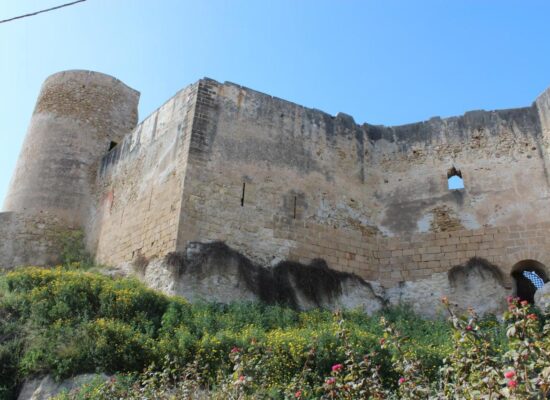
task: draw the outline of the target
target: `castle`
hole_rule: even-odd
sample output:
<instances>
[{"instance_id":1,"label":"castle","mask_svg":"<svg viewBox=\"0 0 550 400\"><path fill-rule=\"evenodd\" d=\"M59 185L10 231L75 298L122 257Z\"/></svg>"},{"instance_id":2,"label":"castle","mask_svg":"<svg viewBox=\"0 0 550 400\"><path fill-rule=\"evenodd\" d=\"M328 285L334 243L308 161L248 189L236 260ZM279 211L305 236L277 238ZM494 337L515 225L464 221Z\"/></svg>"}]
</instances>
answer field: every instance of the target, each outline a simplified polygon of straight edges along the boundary
<instances>
[{"instance_id":1,"label":"castle","mask_svg":"<svg viewBox=\"0 0 550 400\"><path fill-rule=\"evenodd\" d=\"M387 287L430 280L472 260L482 259L499 269L505 290L520 290L524 271L534 271L546 282L550 255L550 90L543 92L530 107L495 111L473 111L461 116L392 127L357 124L351 116L340 113L336 117L231 83L222 83L206 78L183 89L139 124L137 118L138 93L113 77L89 71L65 71L52 75L43 83L0 219L0 267L54 263L59 253L59 232L80 228L85 234L86 246L100 263L113 265L131 262L138 257L161 258L170 252L184 250L188 243L220 240L254 260L267 265L284 259L305 263L321 257L333 269L351 272ZM449 180L460 180L464 188L449 188Z\"/></svg>"}]
</instances>

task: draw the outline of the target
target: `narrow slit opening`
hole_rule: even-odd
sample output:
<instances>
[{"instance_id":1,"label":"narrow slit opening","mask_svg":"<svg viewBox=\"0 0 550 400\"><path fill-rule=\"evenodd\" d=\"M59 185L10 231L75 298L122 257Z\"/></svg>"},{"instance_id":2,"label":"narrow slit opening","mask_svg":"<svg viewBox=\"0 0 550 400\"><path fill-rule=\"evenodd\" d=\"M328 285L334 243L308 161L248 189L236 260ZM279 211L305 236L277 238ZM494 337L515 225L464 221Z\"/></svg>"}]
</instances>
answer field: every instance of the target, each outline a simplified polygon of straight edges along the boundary
<instances>
[{"instance_id":1,"label":"narrow slit opening","mask_svg":"<svg viewBox=\"0 0 550 400\"><path fill-rule=\"evenodd\" d=\"M242 192L241 203L241 207L245 206L244 205L245 193L245 189L246 183L243 182Z\"/></svg>"},{"instance_id":2,"label":"narrow slit opening","mask_svg":"<svg viewBox=\"0 0 550 400\"><path fill-rule=\"evenodd\" d=\"M293 215L293 219L296 219L296 215L297 203L297 198L298 197L294 196L294 206Z\"/></svg>"}]
</instances>

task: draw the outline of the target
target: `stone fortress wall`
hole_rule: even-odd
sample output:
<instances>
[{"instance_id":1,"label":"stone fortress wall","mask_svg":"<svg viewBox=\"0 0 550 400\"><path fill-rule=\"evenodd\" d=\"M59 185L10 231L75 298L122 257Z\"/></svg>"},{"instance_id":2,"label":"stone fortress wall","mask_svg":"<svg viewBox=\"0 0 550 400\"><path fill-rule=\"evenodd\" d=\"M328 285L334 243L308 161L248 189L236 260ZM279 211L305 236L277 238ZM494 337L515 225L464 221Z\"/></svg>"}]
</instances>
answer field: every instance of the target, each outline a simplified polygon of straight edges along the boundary
<instances>
[{"instance_id":1,"label":"stone fortress wall","mask_svg":"<svg viewBox=\"0 0 550 400\"><path fill-rule=\"evenodd\" d=\"M354 272L368 280L382 282L387 285L429 277L475 257L481 257L500 266L508 276L516 262L532 258L546 265L548 258L546 232L549 227L547 129L542 121L548 114L548 91L533 106L516 110L472 112L460 117L390 128L355 124L351 117L341 114L335 117L235 85L207 81L211 106L203 112L205 138L202 146L190 155L180 226L195 229L181 229L179 247L190 241L221 239L253 258L269 262L273 258L307 262L314 258L324 258L332 268ZM465 185L465 190L448 190L447 173L453 167L461 171Z\"/></svg>"},{"instance_id":2,"label":"stone fortress wall","mask_svg":"<svg viewBox=\"0 0 550 400\"><path fill-rule=\"evenodd\" d=\"M78 85L97 74L71 71L48 78L43 93L58 76L72 84L52 85L54 95L46 108L41 93L4 208L19 215L52 215L63 227L84 229L88 247L102 264L119 264L142 258L160 258L172 251L183 251L189 243L221 240L264 266L283 260L306 262L322 257L331 268L351 272L389 288L407 282L437 281L455 265L465 265L474 258L481 258L502 270L506 290L513 290L512 270L531 263L545 274L545 265L550 265L550 221L549 182L550 90L542 94L530 107L497 111L474 111L461 116L394 127L359 125L345 113L333 116L227 82L223 84L206 78L183 89L136 127L137 92L99 73L100 81L112 85L97 109L88 106L92 102ZM17 245L0 253L0 265L11 266L34 258L15 256ZM466 188L449 191L446 182L451 171L460 172ZM26 235L21 223L2 223L0 238L17 229ZM55 146L38 145L46 130L57 139ZM53 184L41 185L38 171L48 171ZM0 214L0 220L12 220L14 215ZM40 166L33 170L31 160L37 158ZM108 152L109 142L119 143ZM93 111L95 120L84 116ZM57 157L60 143L64 151Z\"/></svg>"},{"instance_id":3,"label":"stone fortress wall","mask_svg":"<svg viewBox=\"0 0 550 400\"><path fill-rule=\"evenodd\" d=\"M98 176L97 211L95 217L87 227L90 231L87 235L89 247L100 262L112 265L131 261L137 257L161 257L171 251L175 251L184 183L186 178L186 172L197 89L197 85L191 85L177 94L142 122L101 160Z\"/></svg>"}]
</instances>

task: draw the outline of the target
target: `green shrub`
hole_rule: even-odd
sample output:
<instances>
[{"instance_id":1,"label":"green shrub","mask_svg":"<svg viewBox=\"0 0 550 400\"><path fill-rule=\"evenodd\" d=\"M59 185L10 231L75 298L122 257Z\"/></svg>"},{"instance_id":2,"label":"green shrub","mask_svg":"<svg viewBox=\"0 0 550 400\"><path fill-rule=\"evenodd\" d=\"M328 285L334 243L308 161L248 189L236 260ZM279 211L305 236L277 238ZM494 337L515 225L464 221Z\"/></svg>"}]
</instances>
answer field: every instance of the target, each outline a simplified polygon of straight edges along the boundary
<instances>
[{"instance_id":1,"label":"green shrub","mask_svg":"<svg viewBox=\"0 0 550 400\"><path fill-rule=\"evenodd\" d=\"M86 250L84 242L84 233L80 230L70 230L59 233L59 237L58 239L61 243L61 252L60 257L62 265L68 267L87 269L94 266L93 258L90 253Z\"/></svg>"},{"instance_id":2,"label":"green shrub","mask_svg":"<svg viewBox=\"0 0 550 400\"><path fill-rule=\"evenodd\" d=\"M299 392L301 398L357 398L367 393L378 398L390 398L397 393L403 398L419 398L428 392L442 396L459 390L467 399L473 387L480 393L487 387L479 384L488 368L492 368L494 379L492 385L501 389L507 384L502 375L503 363L519 371L518 354L527 354L533 368L522 374L522 379L548 380L544 355L550 351L547 335L550 330L543 317L513 306L507 319L517 327L513 333L495 318L475 319L475 335L466 327L473 322L455 317L454 326L442 321L424 321L407 308L398 307L370 317L359 311L348 311L335 314L325 310L298 312L288 308L251 303L237 303L229 305L205 303L192 305L181 299L168 297L148 289L136 280L116 279L80 270L23 268L5 274L0 280L0 366L0 394L6 398L14 398L17 385L27 377L38 374L51 374L58 379L85 372L118 373L115 383L97 382L77 394L65 394L66 398L141 398L139 392L162 398L169 388L187 393L206 391L211 398L292 398ZM518 383L517 393L529 393L533 385ZM526 320L534 340L526 342L523 324ZM511 397L516 388L507 388Z\"/></svg>"},{"instance_id":3,"label":"green shrub","mask_svg":"<svg viewBox=\"0 0 550 400\"><path fill-rule=\"evenodd\" d=\"M6 336L5 330L5 326L1 328L0 337L2 339L0 343L0 399L5 399L15 397L15 392L17 388L18 378L18 372L19 360L23 351L23 344L22 340L15 338L10 338L10 336Z\"/></svg>"}]
</instances>

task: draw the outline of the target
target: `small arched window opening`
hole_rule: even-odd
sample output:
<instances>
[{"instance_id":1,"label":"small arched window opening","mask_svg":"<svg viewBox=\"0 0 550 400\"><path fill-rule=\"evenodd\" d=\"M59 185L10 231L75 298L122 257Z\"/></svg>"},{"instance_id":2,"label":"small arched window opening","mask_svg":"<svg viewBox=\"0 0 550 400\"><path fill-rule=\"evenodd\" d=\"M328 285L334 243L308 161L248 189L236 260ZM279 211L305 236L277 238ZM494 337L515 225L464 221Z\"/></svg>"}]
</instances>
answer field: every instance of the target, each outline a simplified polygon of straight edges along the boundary
<instances>
[{"instance_id":1,"label":"small arched window opening","mask_svg":"<svg viewBox=\"0 0 550 400\"><path fill-rule=\"evenodd\" d=\"M462 171L458 170L453 166L447 173L448 183L448 189L451 190L459 190L464 189L464 184L461 172Z\"/></svg>"},{"instance_id":2,"label":"small arched window opening","mask_svg":"<svg viewBox=\"0 0 550 400\"><path fill-rule=\"evenodd\" d=\"M525 300L532 304L534 303L534 298L536 291L542 287L548 280L546 269L544 265L534 260L525 260L516 264L513 269L511 274L515 282L515 295L521 299L519 300Z\"/></svg>"}]
</instances>

